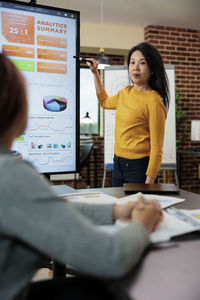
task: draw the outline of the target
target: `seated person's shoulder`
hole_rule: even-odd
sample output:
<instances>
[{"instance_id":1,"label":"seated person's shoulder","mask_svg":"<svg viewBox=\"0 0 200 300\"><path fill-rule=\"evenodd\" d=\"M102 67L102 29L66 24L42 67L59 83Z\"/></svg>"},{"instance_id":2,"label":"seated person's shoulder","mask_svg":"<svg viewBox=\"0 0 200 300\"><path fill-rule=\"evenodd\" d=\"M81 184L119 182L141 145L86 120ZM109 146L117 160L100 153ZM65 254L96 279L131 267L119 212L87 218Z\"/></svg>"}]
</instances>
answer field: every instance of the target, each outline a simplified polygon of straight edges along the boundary
<instances>
[{"instance_id":1,"label":"seated person's shoulder","mask_svg":"<svg viewBox=\"0 0 200 300\"><path fill-rule=\"evenodd\" d=\"M43 194L54 195L54 193L50 186L50 185L37 171L28 161L25 161L17 158L11 155L0 155L0 167L3 171L4 176L1 177L0 183L4 185L4 184L9 183L10 189L13 189L13 191L19 191L19 190L25 194L26 194L26 191L31 192L34 194L39 192Z\"/></svg>"}]
</instances>

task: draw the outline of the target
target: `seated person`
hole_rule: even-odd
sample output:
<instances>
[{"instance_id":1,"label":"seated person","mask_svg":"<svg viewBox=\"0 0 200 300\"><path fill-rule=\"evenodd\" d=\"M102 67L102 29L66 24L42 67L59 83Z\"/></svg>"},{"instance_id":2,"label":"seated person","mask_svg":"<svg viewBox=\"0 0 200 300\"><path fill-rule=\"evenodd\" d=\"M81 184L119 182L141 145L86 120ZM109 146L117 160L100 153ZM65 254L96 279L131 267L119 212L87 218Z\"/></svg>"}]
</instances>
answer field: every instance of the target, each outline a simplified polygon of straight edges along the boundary
<instances>
[{"instance_id":1,"label":"seated person","mask_svg":"<svg viewBox=\"0 0 200 300\"><path fill-rule=\"evenodd\" d=\"M15 299L49 299L108 299L113 299L107 290L101 286L101 278L119 278L131 270L139 260L143 252L150 242L148 233L156 229L162 218L162 213L158 203L154 200L147 202L140 198L135 204L119 205L106 204L101 205L77 203L71 203L62 198L55 195L47 181L41 177L29 163L14 157L11 150L13 141L25 131L27 123L28 104L26 94L26 85L22 75L11 61L4 55L0 53L0 168L1 172L0 183L0 254L0 299L8 300ZM57 282L50 280L45 282L31 283L31 279L45 257L52 257L64 265L69 264L91 279L72 278ZM98 229L94 224L111 224L118 219L125 219L129 222L127 226L111 235Z\"/></svg>"}]
</instances>

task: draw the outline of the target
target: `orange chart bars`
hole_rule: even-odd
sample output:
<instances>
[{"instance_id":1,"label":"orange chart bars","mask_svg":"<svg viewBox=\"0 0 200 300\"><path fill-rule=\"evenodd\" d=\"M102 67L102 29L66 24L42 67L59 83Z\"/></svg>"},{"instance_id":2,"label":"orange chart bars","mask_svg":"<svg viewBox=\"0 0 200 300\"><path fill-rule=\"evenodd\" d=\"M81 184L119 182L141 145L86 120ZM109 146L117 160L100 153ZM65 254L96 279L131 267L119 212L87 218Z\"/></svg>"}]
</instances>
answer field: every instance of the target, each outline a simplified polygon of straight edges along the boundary
<instances>
[{"instance_id":1,"label":"orange chart bars","mask_svg":"<svg viewBox=\"0 0 200 300\"><path fill-rule=\"evenodd\" d=\"M66 51L53 50L47 49L42 49L38 48L37 51L37 57L40 59L56 60L61 61L66 61L67 59L67 55Z\"/></svg>"},{"instance_id":2,"label":"orange chart bars","mask_svg":"<svg viewBox=\"0 0 200 300\"><path fill-rule=\"evenodd\" d=\"M2 49L3 53L4 53L9 56L13 56L29 58L33 58L35 57L34 52L34 48L26 47L17 46L7 45L2 45Z\"/></svg>"},{"instance_id":3,"label":"orange chart bars","mask_svg":"<svg viewBox=\"0 0 200 300\"><path fill-rule=\"evenodd\" d=\"M43 46L48 46L60 48L67 48L67 40L66 38L62 38L49 36L41 35L37 35L37 44Z\"/></svg>"},{"instance_id":4,"label":"orange chart bars","mask_svg":"<svg viewBox=\"0 0 200 300\"><path fill-rule=\"evenodd\" d=\"M66 74L67 72L67 68L66 64L49 63L47 62L38 62L37 65L37 72L55 73L60 74Z\"/></svg>"}]
</instances>

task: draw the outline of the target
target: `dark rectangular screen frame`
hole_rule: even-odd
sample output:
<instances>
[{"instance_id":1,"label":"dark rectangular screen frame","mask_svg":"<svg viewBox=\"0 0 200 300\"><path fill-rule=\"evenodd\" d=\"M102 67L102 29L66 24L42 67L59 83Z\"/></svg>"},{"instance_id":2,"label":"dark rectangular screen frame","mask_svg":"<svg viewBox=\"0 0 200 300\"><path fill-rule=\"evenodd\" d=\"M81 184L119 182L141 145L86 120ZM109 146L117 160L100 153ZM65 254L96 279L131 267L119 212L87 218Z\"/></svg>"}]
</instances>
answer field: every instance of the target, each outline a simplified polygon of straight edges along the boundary
<instances>
[{"instance_id":1,"label":"dark rectangular screen frame","mask_svg":"<svg viewBox=\"0 0 200 300\"><path fill-rule=\"evenodd\" d=\"M23 10L25 10L26 6L29 12L31 7L36 9L31 11L34 12L39 12L38 9L41 9L41 13L51 14L52 11L56 11L64 13L74 14L76 17L76 55L78 58L80 55L80 12L78 11L50 6L42 5L31 2L27 3L28 2L5 0L0 0L0 7L2 2L9 5L5 7L12 8L15 4L16 6L18 5L23 6ZM51 174L68 174L75 173L79 172L80 168L80 162L79 158L80 152L79 147L80 149L80 94L80 66L78 61L76 61L76 163L75 170L73 171L50 172L43 173L49 179ZM53 14L52 12L52 15L56 15L55 13ZM57 14L61 17L62 15ZM16 9L20 9L20 7Z\"/></svg>"}]
</instances>

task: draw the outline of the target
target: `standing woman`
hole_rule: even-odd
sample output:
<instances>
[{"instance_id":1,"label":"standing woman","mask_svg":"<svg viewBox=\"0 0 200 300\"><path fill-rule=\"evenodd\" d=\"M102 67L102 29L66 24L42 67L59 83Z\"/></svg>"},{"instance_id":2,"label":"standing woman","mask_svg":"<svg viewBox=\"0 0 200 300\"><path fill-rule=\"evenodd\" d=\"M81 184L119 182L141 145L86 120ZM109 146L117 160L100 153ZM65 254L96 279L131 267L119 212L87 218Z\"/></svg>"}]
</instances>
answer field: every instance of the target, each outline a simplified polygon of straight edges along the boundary
<instances>
[{"instance_id":1,"label":"standing woman","mask_svg":"<svg viewBox=\"0 0 200 300\"><path fill-rule=\"evenodd\" d=\"M101 81L98 71L98 62L91 58L93 64L88 64L94 76L94 80L97 94L100 105L105 109L116 109L115 137L114 154L114 167L112 175L112 186L122 186L126 182L144 183L153 184L159 170L162 158L162 150L164 138L165 126L165 121L169 104L168 87L167 77L161 56L157 49L148 43L143 42L130 49L128 56L127 62L129 73L133 86L128 86L120 90L116 95L109 97L106 92Z\"/></svg>"}]
</instances>

